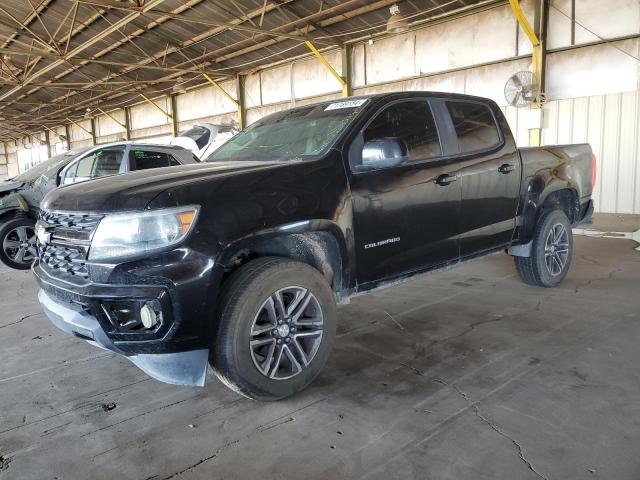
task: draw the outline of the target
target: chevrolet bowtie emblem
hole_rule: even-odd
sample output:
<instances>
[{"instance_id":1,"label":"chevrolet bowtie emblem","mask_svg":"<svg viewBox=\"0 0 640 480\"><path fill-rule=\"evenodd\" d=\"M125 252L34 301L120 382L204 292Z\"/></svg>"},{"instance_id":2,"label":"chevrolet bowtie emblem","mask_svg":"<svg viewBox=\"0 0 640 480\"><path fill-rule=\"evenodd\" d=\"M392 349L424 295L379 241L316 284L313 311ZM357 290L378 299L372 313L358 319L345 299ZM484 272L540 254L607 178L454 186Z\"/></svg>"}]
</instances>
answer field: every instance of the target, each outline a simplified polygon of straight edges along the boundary
<instances>
[{"instance_id":1,"label":"chevrolet bowtie emblem","mask_svg":"<svg viewBox=\"0 0 640 480\"><path fill-rule=\"evenodd\" d=\"M42 244L46 244L50 242L51 238L51 233L46 231L46 229L42 224L38 223L37 225L36 223L36 236L38 240L38 242Z\"/></svg>"}]
</instances>

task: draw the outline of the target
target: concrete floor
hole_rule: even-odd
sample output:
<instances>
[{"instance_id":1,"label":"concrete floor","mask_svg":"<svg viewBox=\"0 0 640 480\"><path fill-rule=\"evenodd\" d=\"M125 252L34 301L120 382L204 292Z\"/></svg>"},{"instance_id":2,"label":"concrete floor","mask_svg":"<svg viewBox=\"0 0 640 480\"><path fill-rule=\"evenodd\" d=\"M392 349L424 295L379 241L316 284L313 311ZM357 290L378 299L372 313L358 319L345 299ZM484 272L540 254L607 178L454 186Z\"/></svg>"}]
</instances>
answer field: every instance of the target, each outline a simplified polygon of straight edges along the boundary
<instances>
[{"instance_id":1,"label":"concrete floor","mask_svg":"<svg viewBox=\"0 0 640 480\"><path fill-rule=\"evenodd\" d=\"M501 254L379 293L358 298L339 310L339 329L330 363L310 389L290 400L267 404L242 399L211 377L205 389L174 387L152 380L127 361L55 330L41 313L36 300L36 286L29 272L0 271L0 479L336 479L340 478L409 479L638 479L640 473L640 254L630 240L577 237L573 268L562 288L550 290L527 287L517 280L511 259ZM602 216L595 222L612 231L630 231L640 228L640 217ZM108 412L102 407L111 402L116 407Z\"/></svg>"}]
</instances>

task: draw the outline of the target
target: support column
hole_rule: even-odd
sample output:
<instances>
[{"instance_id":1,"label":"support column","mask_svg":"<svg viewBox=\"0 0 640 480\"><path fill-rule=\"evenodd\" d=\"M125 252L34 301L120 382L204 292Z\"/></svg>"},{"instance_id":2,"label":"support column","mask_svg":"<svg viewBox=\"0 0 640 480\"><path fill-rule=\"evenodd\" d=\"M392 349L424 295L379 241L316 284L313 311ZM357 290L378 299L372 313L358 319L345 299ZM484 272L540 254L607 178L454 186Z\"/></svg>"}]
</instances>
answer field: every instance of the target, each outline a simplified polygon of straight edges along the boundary
<instances>
[{"instance_id":1,"label":"support column","mask_svg":"<svg viewBox=\"0 0 640 480\"><path fill-rule=\"evenodd\" d=\"M51 158L53 156L52 153L52 149L50 139L50 135L49 130L45 130L45 139L47 150L47 158Z\"/></svg>"},{"instance_id":2,"label":"support column","mask_svg":"<svg viewBox=\"0 0 640 480\"><path fill-rule=\"evenodd\" d=\"M90 121L91 129L92 142L94 146L97 144L96 127L95 117L91 117Z\"/></svg>"},{"instance_id":3,"label":"support column","mask_svg":"<svg viewBox=\"0 0 640 480\"><path fill-rule=\"evenodd\" d=\"M67 146L67 150L71 150L71 135L70 126L67 122L67 124L65 124L65 133Z\"/></svg>"},{"instance_id":4,"label":"support column","mask_svg":"<svg viewBox=\"0 0 640 480\"><path fill-rule=\"evenodd\" d=\"M353 47L351 44L347 44L342 47L342 76L345 82L343 86L343 97L350 97L353 93L352 84L352 55Z\"/></svg>"},{"instance_id":5,"label":"support column","mask_svg":"<svg viewBox=\"0 0 640 480\"><path fill-rule=\"evenodd\" d=\"M129 107L125 107L124 110L125 132L125 138L127 141L131 140L131 136L130 115L130 111Z\"/></svg>"},{"instance_id":6,"label":"support column","mask_svg":"<svg viewBox=\"0 0 640 480\"><path fill-rule=\"evenodd\" d=\"M242 131L246 126L246 112L245 93L245 89L246 75L238 75L236 78L236 87L237 105L238 111L237 116L239 127Z\"/></svg>"},{"instance_id":7,"label":"support column","mask_svg":"<svg viewBox=\"0 0 640 480\"><path fill-rule=\"evenodd\" d=\"M545 0L534 0L534 21L532 26L525 16L520 4L519 0L509 0L509 3L518 22L531 42L533 51L532 58L532 72L540 87L540 97L531 105L530 109L542 109L546 80L546 35L548 20L548 12ZM539 128L530 129L529 142L530 146L541 146L541 123ZM541 111L540 121L542 124L542 113Z\"/></svg>"},{"instance_id":8,"label":"support column","mask_svg":"<svg viewBox=\"0 0 640 480\"><path fill-rule=\"evenodd\" d=\"M178 134L178 118L177 99L177 95L173 93L170 97L171 109L172 116L171 117L172 131L172 135L177 138Z\"/></svg>"}]
</instances>

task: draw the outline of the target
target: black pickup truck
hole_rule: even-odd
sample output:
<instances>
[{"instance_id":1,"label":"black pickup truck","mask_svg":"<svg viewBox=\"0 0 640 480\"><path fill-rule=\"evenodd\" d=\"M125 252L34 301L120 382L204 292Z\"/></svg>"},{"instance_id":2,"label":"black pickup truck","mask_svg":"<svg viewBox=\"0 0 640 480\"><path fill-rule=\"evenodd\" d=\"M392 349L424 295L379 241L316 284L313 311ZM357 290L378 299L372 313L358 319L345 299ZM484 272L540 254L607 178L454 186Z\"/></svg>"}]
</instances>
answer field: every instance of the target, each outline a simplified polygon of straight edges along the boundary
<instances>
[{"instance_id":1,"label":"black pickup truck","mask_svg":"<svg viewBox=\"0 0 640 480\"><path fill-rule=\"evenodd\" d=\"M350 297L495 252L506 251L515 258L516 270L527 284L553 288L566 277L572 258L572 226L590 219L594 160L589 145L519 149L497 104L484 98L427 92L408 92L359 97L296 108L265 117L231 139L200 165L169 168L112 177L56 189L45 197L37 227L38 257L32 268L40 284L39 301L52 322L68 333L125 356L150 375L165 382L187 385L204 385L208 362L222 382L244 395L261 400L281 399L302 390L316 377L328 358L336 323L336 303L348 302Z\"/></svg>"}]
</instances>

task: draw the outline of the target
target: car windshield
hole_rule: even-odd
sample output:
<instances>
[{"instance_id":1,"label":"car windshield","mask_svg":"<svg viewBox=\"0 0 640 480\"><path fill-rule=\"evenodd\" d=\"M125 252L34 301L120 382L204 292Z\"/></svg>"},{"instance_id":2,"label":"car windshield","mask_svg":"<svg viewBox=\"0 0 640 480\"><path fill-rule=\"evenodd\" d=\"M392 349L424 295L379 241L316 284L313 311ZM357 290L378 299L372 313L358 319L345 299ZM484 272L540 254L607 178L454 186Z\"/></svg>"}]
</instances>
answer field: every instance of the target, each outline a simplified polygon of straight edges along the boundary
<instances>
[{"instance_id":1,"label":"car windshield","mask_svg":"<svg viewBox=\"0 0 640 480\"><path fill-rule=\"evenodd\" d=\"M280 112L261 119L235 136L204 160L208 162L227 161L301 161L318 156L331 146L346 126L360 111L367 99L354 99L327 104L316 105Z\"/></svg>"},{"instance_id":2,"label":"car windshield","mask_svg":"<svg viewBox=\"0 0 640 480\"><path fill-rule=\"evenodd\" d=\"M68 151L58 155L54 156L43 162L38 164L12 179L14 181L23 182L27 183L35 180L52 168L64 161L72 158L89 149L87 148L83 149L80 149Z\"/></svg>"}]
</instances>

